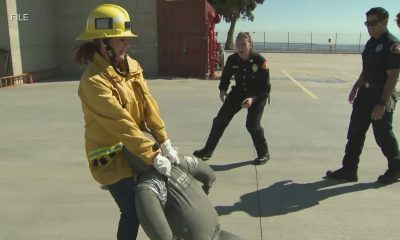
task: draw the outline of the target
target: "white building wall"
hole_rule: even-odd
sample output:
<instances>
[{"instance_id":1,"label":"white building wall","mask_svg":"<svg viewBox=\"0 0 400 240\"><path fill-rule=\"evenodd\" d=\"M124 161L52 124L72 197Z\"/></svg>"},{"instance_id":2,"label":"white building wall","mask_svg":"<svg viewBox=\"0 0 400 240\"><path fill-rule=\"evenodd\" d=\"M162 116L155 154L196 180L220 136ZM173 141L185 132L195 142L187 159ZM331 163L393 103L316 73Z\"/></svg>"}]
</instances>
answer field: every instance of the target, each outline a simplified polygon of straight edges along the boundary
<instances>
[{"instance_id":1,"label":"white building wall","mask_svg":"<svg viewBox=\"0 0 400 240\"><path fill-rule=\"evenodd\" d=\"M12 71L11 71L13 75L19 75L23 73L22 63L21 62L21 57L20 40L18 14L17 0L0 0L2 1L0 5L2 8L0 17L2 21L5 20L5 22L1 23L2 28L4 25L5 27L1 32L0 38L3 38L0 43L2 48L6 50L11 52L11 61ZM2 63L5 63L4 59L2 59Z\"/></svg>"}]
</instances>

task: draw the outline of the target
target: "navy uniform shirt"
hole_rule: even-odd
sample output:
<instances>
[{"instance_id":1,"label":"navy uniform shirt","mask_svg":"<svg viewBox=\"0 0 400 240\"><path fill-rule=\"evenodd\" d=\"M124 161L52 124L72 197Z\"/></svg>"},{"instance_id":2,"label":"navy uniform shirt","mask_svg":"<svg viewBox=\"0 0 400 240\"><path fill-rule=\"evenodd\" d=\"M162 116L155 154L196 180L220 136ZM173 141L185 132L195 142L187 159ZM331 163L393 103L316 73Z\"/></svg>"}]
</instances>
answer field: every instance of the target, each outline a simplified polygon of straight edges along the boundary
<instances>
[{"instance_id":1,"label":"navy uniform shirt","mask_svg":"<svg viewBox=\"0 0 400 240\"><path fill-rule=\"evenodd\" d=\"M400 53L396 50L399 43L399 40L390 33L386 32L378 39L373 38L371 37L366 44L365 48L362 54L363 65L362 76L364 77L365 81L377 87L381 87L383 88L387 80L387 75L386 70L400 68Z\"/></svg>"},{"instance_id":2,"label":"navy uniform shirt","mask_svg":"<svg viewBox=\"0 0 400 240\"><path fill-rule=\"evenodd\" d=\"M229 56L226 62L225 66L223 70L219 87L220 90L227 91L229 86L231 77L234 75L237 90L243 93L246 98L249 97L263 98L267 97L271 89L270 84L269 70L268 63L265 58L261 55L251 51L249 59L245 61L240 58L238 53L235 53Z\"/></svg>"}]
</instances>

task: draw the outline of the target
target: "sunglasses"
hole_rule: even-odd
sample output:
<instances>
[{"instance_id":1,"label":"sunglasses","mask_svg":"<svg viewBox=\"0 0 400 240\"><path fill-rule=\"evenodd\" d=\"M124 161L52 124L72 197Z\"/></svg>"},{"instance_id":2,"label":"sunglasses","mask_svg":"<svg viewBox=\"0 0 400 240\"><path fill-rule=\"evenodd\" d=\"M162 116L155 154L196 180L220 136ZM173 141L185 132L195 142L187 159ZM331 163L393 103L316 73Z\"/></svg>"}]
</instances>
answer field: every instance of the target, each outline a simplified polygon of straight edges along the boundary
<instances>
[{"instance_id":1,"label":"sunglasses","mask_svg":"<svg viewBox=\"0 0 400 240\"><path fill-rule=\"evenodd\" d=\"M378 25L379 21L377 20L374 20L370 21L365 21L364 23L366 27L374 27Z\"/></svg>"}]
</instances>

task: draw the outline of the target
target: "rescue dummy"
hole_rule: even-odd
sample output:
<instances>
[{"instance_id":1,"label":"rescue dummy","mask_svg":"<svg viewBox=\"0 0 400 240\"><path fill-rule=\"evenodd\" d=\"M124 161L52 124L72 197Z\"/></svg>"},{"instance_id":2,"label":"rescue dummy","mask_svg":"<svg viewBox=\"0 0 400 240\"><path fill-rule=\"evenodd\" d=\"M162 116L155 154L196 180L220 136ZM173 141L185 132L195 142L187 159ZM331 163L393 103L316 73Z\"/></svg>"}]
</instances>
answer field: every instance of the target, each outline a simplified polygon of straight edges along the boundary
<instances>
[{"instance_id":1,"label":"rescue dummy","mask_svg":"<svg viewBox=\"0 0 400 240\"><path fill-rule=\"evenodd\" d=\"M161 240L240 240L241 238L220 229L218 215L207 195L216 178L212 169L205 163L195 157L184 155L179 155L179 160L173 164L171 170L169 179L147 166L139 159L124 149L124 153L132 167L135 168L138 175L137 179L136 198L135 200L138 217L145 232L150 239Z\"/></svg>"}]
</instances>

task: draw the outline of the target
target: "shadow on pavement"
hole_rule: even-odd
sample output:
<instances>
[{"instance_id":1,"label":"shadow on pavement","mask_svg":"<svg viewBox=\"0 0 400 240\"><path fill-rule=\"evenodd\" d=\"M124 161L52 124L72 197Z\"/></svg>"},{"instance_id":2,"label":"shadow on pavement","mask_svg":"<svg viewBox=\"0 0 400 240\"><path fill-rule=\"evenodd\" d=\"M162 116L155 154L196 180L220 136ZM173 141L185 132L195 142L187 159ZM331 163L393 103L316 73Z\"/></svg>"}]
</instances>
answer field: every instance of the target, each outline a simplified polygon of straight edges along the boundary
<instances>
[{"instance_id":1,"label":"shadow on pavement","mask_svg":"<svg viewBox=\"0 0 400 240\"><path fill-rule=\"evenodd\" d=\"M238 162L229 164L221 165L210 165L211 168L215 171L226 171L237 168L250 165L253 165L254 160L245 160L247 161Z\"/></svg>"},{"instance_id":2,"label":"shadow on pavement","mask_svg":"<svg viewBox=\"0 0 400 240\"><path fill-rule=\"evenodd\" d=\"M245 194L241 196L239 201L230 206L217 206L215 207L219 215L229 215L230 213L240 211L245 212L254 217L267 217L281 215L306 209L317 205L322 201L328 198L348 193L361 191L369 189L377 189L384 186L384 185L375 182L367 183L357 183L353 185L336 186L343 183L343 182L328 180L323 180L311 183L298 184L290 180L284 180L286 181L281 181L261 190ZM260 199L260 208L258 208L258 199Z\"/></svg>"}]
</instances>

